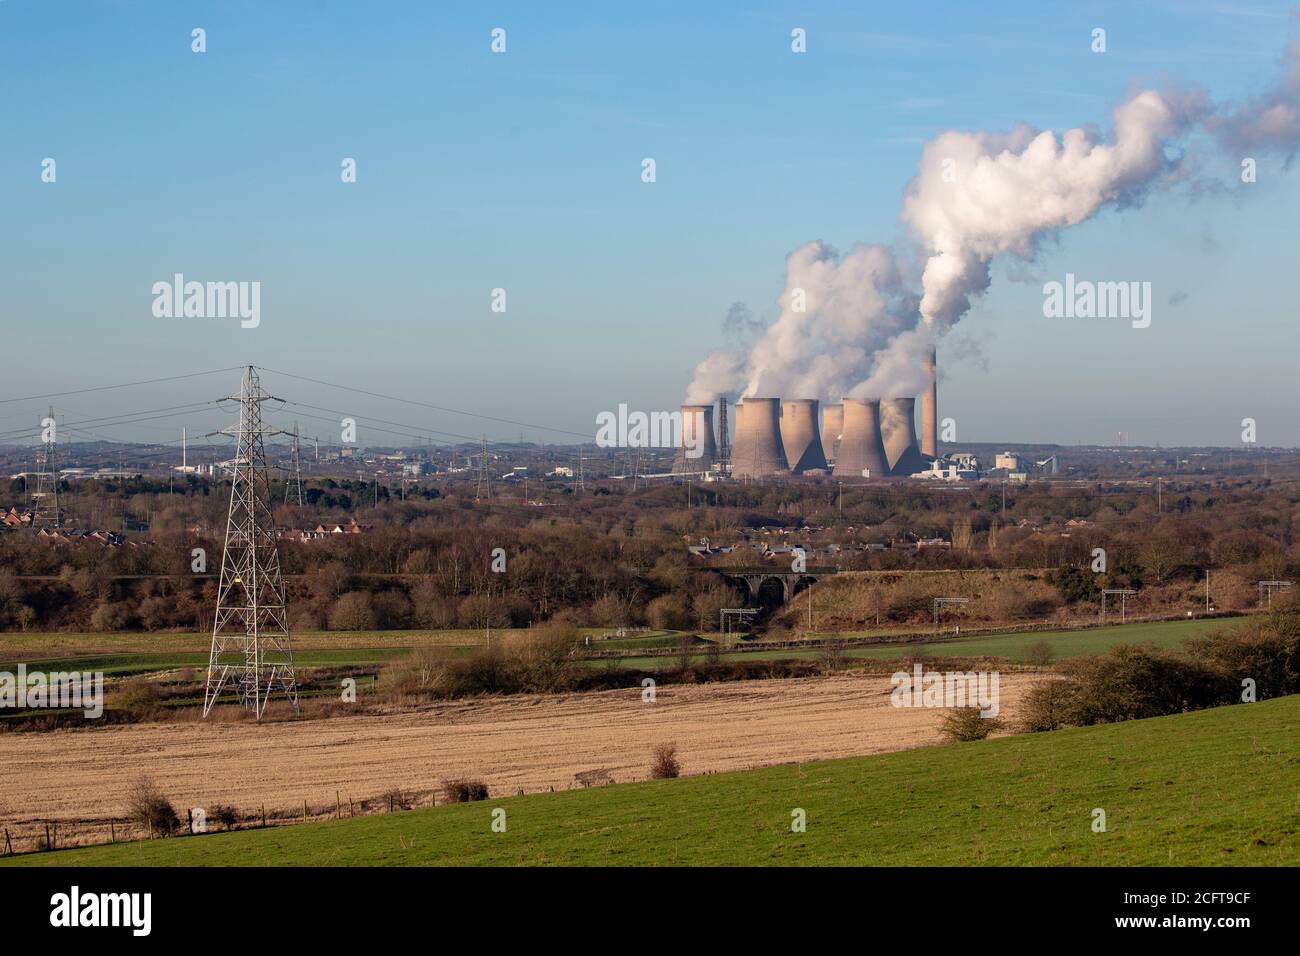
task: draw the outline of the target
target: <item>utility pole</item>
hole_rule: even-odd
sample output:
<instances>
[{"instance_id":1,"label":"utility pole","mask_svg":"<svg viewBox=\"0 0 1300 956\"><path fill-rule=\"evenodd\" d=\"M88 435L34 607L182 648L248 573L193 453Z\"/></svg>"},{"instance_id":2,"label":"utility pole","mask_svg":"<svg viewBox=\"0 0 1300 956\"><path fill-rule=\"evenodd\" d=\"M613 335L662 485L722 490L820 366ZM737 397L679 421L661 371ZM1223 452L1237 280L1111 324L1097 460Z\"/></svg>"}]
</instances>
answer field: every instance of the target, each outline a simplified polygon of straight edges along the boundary
<instances>
[{"instance_id":1,"label":"utility pole","mask_svg":"<svg viewBox=\"0 0 1300 956\"><path fill-rule=\"evenodd\" d=\"M238 440L231 462L232 485L202 716L207 717L227 683L234 686L239 702L259 720L277 684L298 713L298 689L293 662L284 586L270 505L271 495L263 442L266 434L281 434L262 425L262 403L275 398L261 388L255 367L247 367L239 394L223 400L240 402L239 423L221 432Z\"/></svg>"}]
</instances>

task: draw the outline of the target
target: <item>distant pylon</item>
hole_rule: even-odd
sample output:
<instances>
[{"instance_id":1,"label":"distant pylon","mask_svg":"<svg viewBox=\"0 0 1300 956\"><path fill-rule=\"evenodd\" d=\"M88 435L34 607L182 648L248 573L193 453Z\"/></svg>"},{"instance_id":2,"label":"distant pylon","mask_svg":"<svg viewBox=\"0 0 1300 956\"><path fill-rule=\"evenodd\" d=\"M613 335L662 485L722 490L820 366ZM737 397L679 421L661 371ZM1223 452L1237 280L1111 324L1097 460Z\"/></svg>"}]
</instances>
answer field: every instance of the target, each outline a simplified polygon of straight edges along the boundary
<instances>
[{"instance_id":1,"label":"distant pylon","mask_svg":"<svg viewBox=\"0 0 1300 956\"><path fill-rule=\"evenodd\" d=\"M481 437L481 451L476 494L476 501L491 497L491 481L487 466L487 445L486 436Z\"/></svg>"},{"instance_id":2,"label":"distant pylon","mask_svg":"<svg viewBox=\"0 0 1300 956\"><path fill-rule=\"evenodd\" d=\"M62 518L59 500L59 475L56 450L56 425L52 405L42 423L43 446L38 453L38 467L36 479L36 488L32 495L33 528L61 528Z\"/></svg>"},{"instance_id":3,"label":"distant pylon","mask_svg":"<svg viewBox=\"0 0 1300 956\"><path fill-rule=\"evenodd\" d=\"M298 713L298 691L293 663L284 588L270 506L271 496L264 449L264 435L283 433L263 427L261 404L274 398L260 387L256 369L248 366L238 395L227 400L240 401L240 423L220 432L237 438L236 450L229 463L232 485L205 693L203 714L206 718L227 683L233 686L240 702L259 720L277 683Z\"/></svg>"},{"instance_id":4,"label":"distant pylon","mask_svg":"<svg viewBox=\"0 0 1300 956\"><path fill-rule=\"evenodd\" d=\"M579 447L579 464L578 487L580 495L585 491L585 461L582 444Z\"/></svg>"},{"instance_id":5,"label":"distant pylon","mask_svg":"<svg viewBox=\"0 0 1300 956\"><path fill-rule=\"evenodd\" d=\"M301 508L304 504L303 491L302 487L299 430L298 423L295 421L292 436L292 476L286 486L285 500L287 504L295 504Z\"/></svg>"}]
</instances>

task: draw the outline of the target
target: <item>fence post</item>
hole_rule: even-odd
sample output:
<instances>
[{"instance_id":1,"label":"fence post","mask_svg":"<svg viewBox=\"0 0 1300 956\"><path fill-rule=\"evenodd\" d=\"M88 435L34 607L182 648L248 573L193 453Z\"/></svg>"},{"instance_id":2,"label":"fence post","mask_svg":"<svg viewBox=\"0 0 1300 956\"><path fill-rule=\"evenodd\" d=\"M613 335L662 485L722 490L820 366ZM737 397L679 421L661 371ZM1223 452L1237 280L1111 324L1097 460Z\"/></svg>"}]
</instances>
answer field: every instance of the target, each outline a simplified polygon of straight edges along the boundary
<instances>
[{"instance_id":1,"label":"fence post","mask_svg":"<svg viewBox=\"0 0 1300 956\"><path fill-rule=\"evenodd\" d=\"M115 826L114 822L110 821L110 842L115 844Z\"/></svg>"},{"instance_id":2,"label":"fence post","mask_svg":"<svg viewBox=\"0 0 1300 956\"><path fill-rule=\"evenodd\" d=\"M303 805L303 822L306 823L308 819L308 811L307 802L304 798Z\"/></svg>"},{"instance_id":3,"label":"fence post","mask_svg":"<svg viewBox=\"0 0 1300 956\"><path fill-rule=\"evenodd\" d=\"M52 850L52 846L50 832L50 827L47 822L45 825L45 835L46 851Z\"/></svg>"},{"instance_id":4,"label":"fence post","mask_svg":"<svg viewBox=\"0 0 1300 956\"><path fill-rule=\"evenodd\" d=\"M340 791L336 789L336 819L341 819L341 798Z\"/></svg>"},{"instance_id":5,"label":"fence post","mask_svg":"<svg viewBox=\"0 0 1300 956\"><path fill-rule=\"evenodd\" d=\"M265 828L266 826L266 816L265 807L263 803L261 806L261 813L262 827Z\"/></svg>"},{"instance_id":6,"label":"fence post","mask_svg":"<svg viewBox=\"0 0 1300 956\"><path fill-rule=\"evenodd\" d=\"M10 834L7 828L4 829L5 841L5 855L13 855L12 842L11 844Z\"/></svg>"}]
</instances>

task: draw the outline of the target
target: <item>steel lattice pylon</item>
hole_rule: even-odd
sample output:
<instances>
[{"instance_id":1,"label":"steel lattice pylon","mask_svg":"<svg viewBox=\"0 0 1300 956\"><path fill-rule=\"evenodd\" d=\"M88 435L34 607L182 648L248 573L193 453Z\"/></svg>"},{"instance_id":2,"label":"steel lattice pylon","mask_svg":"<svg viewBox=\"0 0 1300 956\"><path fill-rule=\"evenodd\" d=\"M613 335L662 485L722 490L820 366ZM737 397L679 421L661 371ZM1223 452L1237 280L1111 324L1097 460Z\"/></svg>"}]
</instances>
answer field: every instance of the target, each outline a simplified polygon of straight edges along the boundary
<instances>
[{"instance_id":1,"label":"steel lattice pylon","mask_svg":"<svg viewBox=\"0 0 1300 956\"><path fill-rule=\"evenodd\" d=\"M264 454L264 435L278 432L263 428L261 404L274 398L261 388L256 370L250 365L244 375L239 395L228 399L241 403L239 424L220 433L237 437L236 453L228 464L233 479L205 693L203 714L206 718L227 683L234 687L240 702L259 720L276 685L281 685L296 714L298 690L293 663L283 580L270 507L271 495Z\"/></svg>"},{"instance_id":2,"label":"steel lattice pylon","mask_svg":"<svg viewBox=\"0 0 1300 956\"><path fill-rule=\"evenodd\" d=\"M49 528L58 529L63 525L59 497L59 484L60 478L56 450L56 425L52 405L47 417L42 423L42 429L45 439L42 448L38 453L38 469L35 490L32 494L33 508L32 529Z\"/></svg>"}]
</instances>

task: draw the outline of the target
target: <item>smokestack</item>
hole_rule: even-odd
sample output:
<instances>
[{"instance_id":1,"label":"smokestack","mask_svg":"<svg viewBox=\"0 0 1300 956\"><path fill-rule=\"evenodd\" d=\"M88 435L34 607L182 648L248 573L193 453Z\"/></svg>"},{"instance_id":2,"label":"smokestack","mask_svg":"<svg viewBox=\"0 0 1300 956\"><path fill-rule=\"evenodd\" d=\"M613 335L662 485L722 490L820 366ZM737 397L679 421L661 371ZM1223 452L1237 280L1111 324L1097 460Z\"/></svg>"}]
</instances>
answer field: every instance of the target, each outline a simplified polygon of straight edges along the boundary
<instances>
[{"instance_id":1,"label":"smokestack","mask_svg":"<svg viewBox=\"0 0 1300 956\"><path fill-rule=\"evenodd\" d=\"M823 420L821 434L821 439L823 455L828 462L835 458L838 444L843 429L844 413L844 408L842 404L829 404L823 407Z\"/></svg>"},{"instance_id":2,"label":"smokestack","mask_svg":"<svg viewBox=\"0 0 1300 956\"><path fill-rule=\"evenodd\" d=\"M819 403L817 399L795 399L783 401L780 424L780 431L786 458L792 472L798 474L813 470L827 470L827 463L823 454L817 426Z\"/></svg>"},{"instance_id":3,"label":"smokestack","mask_svg":"<svg viewBox=\"0 0 1300 956\"><path fill-rule=\"evenodd\" d=\"M673 473L690 473L708 471L717 458L717 448L714 435L712 405L682 405L681 410L682 445L677 451L673 466ZM700 451L699 457L689 457L688 451ZM697 426L701 431L697 440Z\"/></svg>"},{"instance_id":4,"label":"smokestack","mask_svg":"<svg viewBox=\"0 0 1300 956\"><path fill-rule=\"evenodd\" d=\"M888 465L880 428L880 401L845 398L842 405L843 427L836 455L835 476L880 478L888 475Z\"/></svg>"},{"instance_id":5,"label":"smokestack","mask_svg":"<svg viewBox=\"0 0 1300 956\"><path fill-rule=\"evenodd\" d=\"M933 459L938 457L937 446L937 385L936 368L937 362L936 349L932 346L927 354L925 365L928 382L928 388L921 398L921 453Z\"/></svg>"},{"instance_id":6,"label":"smokestack","mask_svg":"<svg viewBox=\"0 0 1300 956\"><path fill-rule=\"evenodd\" d=\"M732 476L737 477L759 477L790 473L780 434L780 400L775 398L746 398L737 405L737 424L735 437L732 444Z\"/></svg>"},{"instance_id":7,"label":"smokestack","mask_svg":"<svg viewBox=\"0 0 1300 956\"><path fill-rule=\"evenodd\" d=\"M905 476L925 470L927 466L917 445L915 430L915 398L892 398L881 401L881 425L886 453L891 474Z\"/></svg>"}]
</instances>

